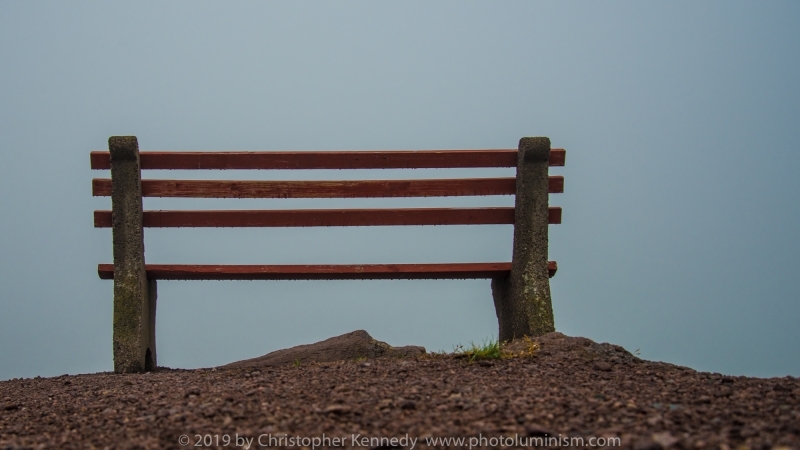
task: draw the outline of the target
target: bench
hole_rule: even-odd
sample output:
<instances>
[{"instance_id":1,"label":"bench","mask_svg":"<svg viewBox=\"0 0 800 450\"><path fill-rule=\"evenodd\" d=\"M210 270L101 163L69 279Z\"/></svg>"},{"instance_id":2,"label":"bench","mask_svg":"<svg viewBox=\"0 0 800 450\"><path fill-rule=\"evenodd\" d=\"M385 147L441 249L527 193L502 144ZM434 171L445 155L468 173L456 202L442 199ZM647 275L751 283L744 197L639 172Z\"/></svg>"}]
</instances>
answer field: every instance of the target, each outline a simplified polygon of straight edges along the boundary
<instances>
[{"instance_id":1,"label":"bench","mask_svg":"<svg viewBox=\"0 0 800 450\"><path fill-rule=\"evenodd\" d=\"M112 210L94 212L94 227L112 229L113 264L98 264L100 279L114 279L113 336L114 371L120 373L148 371L156 368L155 322L158 280L338 280L377 279L490 279L498 320L500 341L555 331L548 279L558 270L555 262L547 260L548 224L561 223L561 208L549 207L548 194L563 192L563 176L548 176L548 166L564 166L565 150L550 148L549 138L521 138L518 149L418 151L180 152L140 151L135 136L117 136L109 138L109 151L94 151L90 153L91 169L111 170L111 179L92 179L93 196L111 196ZM514 224L513 253L510 262L447 263L433 264L305 265L202 265L146 264L144 254L144 227L282 227L422 225L474 225L478 224ZM483 195L515 195L515 207L279 210L169 211L143 211L142 197L227 198L309 198L479 196ZM482 168L516 167L516 177L494 178L326 181L246 181L141 179L141 169L315 169Z\"/></svg>"}]
</instances>

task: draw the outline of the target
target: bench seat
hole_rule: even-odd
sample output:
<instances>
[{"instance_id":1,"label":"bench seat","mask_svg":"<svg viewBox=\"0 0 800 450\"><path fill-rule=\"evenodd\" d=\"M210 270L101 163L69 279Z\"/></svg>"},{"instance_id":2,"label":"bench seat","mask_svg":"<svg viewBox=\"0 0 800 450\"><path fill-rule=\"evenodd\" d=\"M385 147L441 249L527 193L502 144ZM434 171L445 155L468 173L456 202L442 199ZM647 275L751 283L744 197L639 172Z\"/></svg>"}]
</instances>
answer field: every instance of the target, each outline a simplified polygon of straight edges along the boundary
<instances>
[{"instance_id":1,"label":"bench seat","mask_svg":"<svg viewBox=\"0 0 800 450\"><path fill-rule=\"evenodd\" d=\"M511 270L511 262L491 263L401 264L331 265L193 265L171 264L146 264L145 268L148 280L352 280L375 279L490 279L508 277ZM98 272L100 279L114 279L114 264L98 264ZM557 270L556 261L548 261L549 277L553 277Z\"/></svg>"}]
</instances>

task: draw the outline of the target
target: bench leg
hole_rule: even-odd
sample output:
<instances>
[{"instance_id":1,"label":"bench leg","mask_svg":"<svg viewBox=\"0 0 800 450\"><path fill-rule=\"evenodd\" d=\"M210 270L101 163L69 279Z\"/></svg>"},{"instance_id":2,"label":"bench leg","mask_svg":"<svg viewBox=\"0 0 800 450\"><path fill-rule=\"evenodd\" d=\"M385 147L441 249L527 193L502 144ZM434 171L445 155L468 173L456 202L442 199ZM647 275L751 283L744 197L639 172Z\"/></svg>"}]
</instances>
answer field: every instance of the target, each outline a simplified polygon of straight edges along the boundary
<instances>
[{"instance_id":1,"label":"bench leg","mask_svg":"<svg viewBox=\"0 0 800 450\"><path fill-rule=\"evenodd\" d=\"M155 367L154 327L155 321L156 287L155 282L148 282L145 271L143 231L142 226L142 205L138 141L133 135L109 138L111 162L112 192L112 224L114 271L114 305L113 336L114 370L118 373L141 372Z\"/></svg>"},{"instance_id":2,"label":"bench leg","mask_svg":"<svg viewBox=\"0 0 800 450\"><path fill-rule=\"evenodd\" d=\"M115 275L115 292L113 334L114 366L115 373L135 373L155 370L157 362L155 339L155 330L157 287L155 280L146 281L144 289L136 289L135 283L118 282Z\"/></svg>"},{"instance_id":3,"label":"bench leg","mask_svg":"<svg viewBox=\"0 0 800 450\"><path fill-rule=\"evenodd\" d=\"M510 281L510 277L504 278L493 278L491 281L491 289L500 330L499 336L505 336L501 333L509 329L508 321L512 313L510 310L508 295ZM500 342L510 340L507 338L499 337Z\"/></svg>"},{"instance_id":4,"label":"bench leg","mask_svg":"<svg viewBox=\"0 0 800 450\"><path fill-rule=\"evenodd\" d=\"M148 338L145 353L145 371L152 371L156 369L157 365L156 340L156 315L157 293L157 280L148 280Z\"/></svg>"},{"instance_id":5,"label":"bench leg","mask_svg":"<svg viewBox=\"0 0 800 450\"><path fill-rule=\"evenodd\" d=\"M525 336L539 336L555 330L548 275L548 182L548 165L550 150L550 140L544 137L522 138L519 145L516 185L514 238L511 274L507 279L492 279L492 289L499 325L499 341L507 341Z\"/></svg>"}]
</instances>

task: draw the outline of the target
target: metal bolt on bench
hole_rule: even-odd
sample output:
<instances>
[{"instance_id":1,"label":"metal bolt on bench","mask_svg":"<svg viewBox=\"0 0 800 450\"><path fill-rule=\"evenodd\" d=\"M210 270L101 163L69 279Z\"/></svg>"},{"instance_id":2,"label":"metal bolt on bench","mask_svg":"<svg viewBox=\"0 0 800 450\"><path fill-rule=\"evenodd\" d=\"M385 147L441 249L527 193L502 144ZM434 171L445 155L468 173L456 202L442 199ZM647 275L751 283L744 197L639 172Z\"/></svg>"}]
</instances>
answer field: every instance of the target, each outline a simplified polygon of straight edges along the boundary
<instances>
[{"instance_id":1,"label":"metal bolt on bench","mask_svg":"<svg viewBox=\"0 0 800 450\"><path fill-rule=\"evenodd\" d=\"M555 330L549 284L557 268L555 261L548 261L548 225L561 223L561 208L549 206L548 193L563 193L564 178L560 176L548 176L548 166L564 166L565 150L551 148L547 137L521 138L518 149L476 150L273 152L183 152L139 151L136 136L117 136L109 138L109 152L95 151L90 154L92 169L111 169L111 179L93 179L93 196L111 196L112 211L94 211L94 227L113 228L113 264L98 264L99 278L114 280L114 308L113 331L114 370L118 373L142 372L156 368L155 319L158 280L273 280L370 279L491 279L501 342L523 336L537 336ZM145 264L143 227L284 227L418 225L475 225L479 224L514 224L514 237L512 262L414 264L329 265L203 265ZM143 211L142 197L237 198L334 198L466 196L515 195L515 207L291 210ZM309 169L486 168L491 167L517 167L516 177L496 178L329 181L141 180L141 169Z\"/></svg>"}]
</instances>

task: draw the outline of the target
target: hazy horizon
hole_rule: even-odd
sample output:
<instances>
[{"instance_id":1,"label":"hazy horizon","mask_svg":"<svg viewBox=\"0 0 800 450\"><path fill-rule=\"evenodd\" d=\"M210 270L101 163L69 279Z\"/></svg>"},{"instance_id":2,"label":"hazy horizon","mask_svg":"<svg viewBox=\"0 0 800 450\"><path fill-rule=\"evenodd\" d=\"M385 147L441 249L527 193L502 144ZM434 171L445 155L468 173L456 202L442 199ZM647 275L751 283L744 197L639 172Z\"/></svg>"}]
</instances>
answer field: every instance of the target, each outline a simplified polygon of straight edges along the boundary
<instances>
[{"instance_id":1,"label":"hazy horizon","mask_svg":"<svg viewBox=\"0 0 800 450\"><path fill-rule=\"evenodd\" d=\"M731 375L800 376L800 300L798 220L800 216L800 82L800 3L787 1L546 3L542 2L427 2L330 4L303 2L75 2L0 2L0 208L0 379L111 371L112 282L98 279L97 264L111 262L111 230L93 228L92 211L110 208L110 199L91 197L91 179L109 172L89 170L89 151L106 149L110 135L136 135L142 150L351 150L515 148L523 136L549 136L554 147L567 149L566 166L550 170L565 177L565 193L551 196L551 205L563 207L563 224L550 226L550 256L560 267L551 284L557 331L617 344L645 358ZM180 368L215 366L361 329L393 345L421 345L437 351L498 336L489 280L457 281L395 281L159 282L157 333L158 365ZM382 263L510 261L512 226L481 226L218 229L146 229L146 259L152 263ZM514 205L512 196L420 199L248 200L145 199L145 208L289 208L475 206ZM147 171L144 178L318 179L440 177L442 172L425 170L319 171ZM447 176L511 176L514 169L451 169Z\"/></svg>"}]
</instances>

